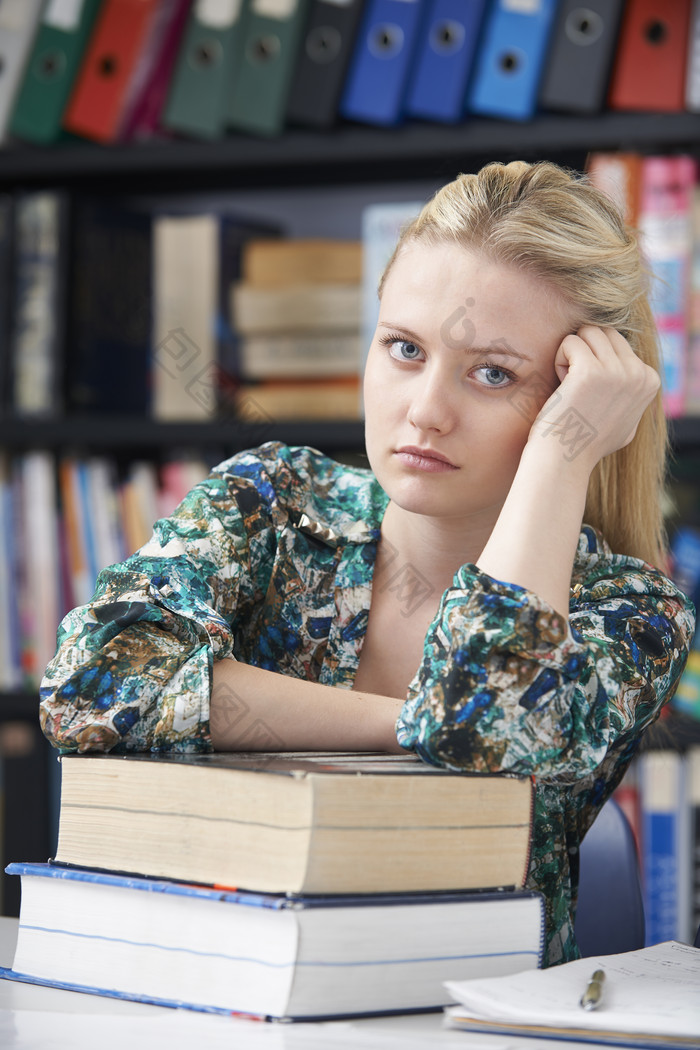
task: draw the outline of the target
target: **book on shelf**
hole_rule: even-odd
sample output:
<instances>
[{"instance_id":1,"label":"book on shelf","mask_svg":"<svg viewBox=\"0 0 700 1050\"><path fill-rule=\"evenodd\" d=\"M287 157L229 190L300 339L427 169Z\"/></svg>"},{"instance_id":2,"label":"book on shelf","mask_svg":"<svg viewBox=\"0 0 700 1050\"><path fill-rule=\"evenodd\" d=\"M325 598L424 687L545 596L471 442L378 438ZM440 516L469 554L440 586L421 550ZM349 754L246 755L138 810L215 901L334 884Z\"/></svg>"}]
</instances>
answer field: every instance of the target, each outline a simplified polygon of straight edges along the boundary
<instances>
[{"instance_id":1,"label":"book on shelf","mask_svg":"<svg viewBox=\"0 0 700 1050\"><path fill-rule=\"evenodd\" d=\"M692 226L691 235L692 240L688 300L688 354L685 389L684 413L689 416L700 416L700 182L696 182L692 190L691 213ZM700 7L698 11L700 24Z\"/></svg>"},{"instance_id":2,"label":"book on shelf","mask_svg":"<svg viewBox=\"0 0 700 1050\"><path fill-rule=\"evenodd\" d=\"M335 284L298 284L275 288L258 287L244 282L234 282L231 293L231 312L233 325L242 335L279 333L325 331L358 331L361 314L361 286L359 282Z\"/></svg>"},{"instance_id":3,"label":"book on shelf","mask_svg":"<svg viewBox=\"0 0 700 1050\"><path fill-rule=\"evenodd\" d=\"M128 471L118 491L118 502L122 528L123 540L127 555L136 551L151 538L153 523L158 519L158 471L155 463L142 459L138 459L129 464Z\"/></svg>"},{"instance_id":4,"label":"book on shelf","mask_svg":"<svg viewBox=\"0 0 700 1050\"><path fill-rule=\"evenodd\" d=\"M44 5L44 0L0 0L0 69L2 73L0 80L0 144L5 144L9 138L11 116L20 90L26 67L30 57L33 41L36 34Z\"/></svg>"},{"instance_id":5,"label":"book on shelf","mask_svg":"<svg viewBox=\"0 0 700 1050\"><path fill-rule=\"evenodd\" d=\"M49 145L59 139L63 114L102 0L83 0L72 4L56 2L45 4L35 32L19 90L13 104L9 130L11 135L25 141Z\"/></svg>"},{"instance_id":6,"label":"book on shelf","mask_svg":"<svg viewBox=\"0 0 700 1050\"><path fill-rule=\"evenodd\" d=\"M0 689L36 688L42 671L55 650L57 625L69 610L88 601L93 592L100 569L123 560L150 538L154 521L170 514L190 489L207 475L208 467L204 460L175 452L160 465L140 458L124 464L114 457L38 450L17 455L5 454L0 460L0 582L6 581L0 588Z\"/></svg>"},{"instance_id":7,"label":"book on shelf","mask_svg":"<svg viewBox=\"0 0 700 1050\"><path fill-rule=\"evenodd\" d=\"M267 379L256 383L241 382L236 390L235 403L238 418L245 420L259 420L273 423L280 420L358 420L361 416L361 383L358 375L338 375L322 379L304 378Z\"/></svg>"},{"instance_id":8,"label":"book on shelf","mask_svg":"<svg viewBox=\"0 0 700 1050\"><path fill-rule=\"evenodd\" d=\"M73 134L105 144L118 141L124 125L129 118L154 61L161 56L166 16L170 17L174 3L163 4L158 0L103 0L87 42L62 118L63 128Z\"/></svg>"},{"instance_id":9,"label":"book on shelf","mask_svg":"<svg viewBox=\"0 0 700 1050\"><path fill-rule=\"evenodd\" d=\"M668 747L646 751L638 757L641 806L642 876L646 924L646 943L652 944L671 939L688 940L690 933L690 893L691 863L689 853L690 831L690 811L687 794L685 757L682 752Z\"/></svg>"},{"instance_id":10,"label":"book on shelf","mask_svg":"<svg viewBox=\"0 0 700 1050\"><path fill-rule=\"evenodd\" d=\"M152 415L158 420L193 420L212 419L216 414L216 329L212 322L217 312L218 295L219 221L215 215L158 215L153 218L153 322Z\"/></svg>"},{"instance_id":11,"label":"book on shelf","mask_svg":"<svg viewBox=\"0 0 700 1050\"><path fill-rule=\"evenodd\" d=\"M700 745L693 745L688 750L686 756L686 787L689 812L689 844L688 853L690 861L690 917L689 930L691 937L695 939L700 931Z\"/></svg>"},{"instance_id":12,"label":"book on shelf","mask_svg":"<svg viewBox=\"0 0 700 1050\"><path fill-rule=\"evenodd\" d=\"M361 217L361 237L363 249L362 314L362 336L365 356L368 351L375 333L379 311L378 285L381 277L392 255L401 232L420 212L424 202L411 200L372 204L363 209Z\"/></svg>"},{"instance_id":13,"label":"book on shelf","mask_svg":"<svg viewBox=\"0 0 700 1050\"><path fill-rule=\"evenodd\" d=\"M120 117L116 136L121 142L143 139L153 136L162 136L160 123L191 5L191 0L159 0L148 41L140 56L129 82L129 86Z\"/></svg>"},{"instance_id":14,"label":"book on shelf","mask_svg":"<svg viewBox=\"0 0 700 1050\"><path fill-rule=\"evenodd\" d=\"M16 533L13 486L13 467L9 455L3 452L0 456L0 689L10 691L18 690L22 684L17 598L18 559L16 545L17 537Z\"/></svg>"},{"instance_id":15,"label":"book on shelf","mask_svg":"<svg viewBox=\"0 0 700 1050\"><path fill-rule=\"evenodd\" d=\"M691 0L677 0L670 5L658 0L627 0L623 16L607 93L607 107L612 110L627 110L667 112L682 112L686 103L686 77Z\"/></svg>"},{"instance_id":16,"label":"book on shelf","mask_svg":"<svg viewBox=\"0 0 700 1050\"><path fill-rule=\"evenodd\" d=\"M690 16L690 22L688 36L687 64L685 90L685 108L690 112L700 113L700 0L693 0Z\"/></svg>"},{"instance_id":17,"label":"book on shelf","mask_svg":"<svg viewBox=\"0 0 700 1050\"><path fill-rule=\"evenodd\" d=\"M278 333L241 336L239 342L239 361L240 375L249 381L273 380L281 376L290 380L346 377L350 371L356 380L363 354L363 344L360 332L342 332L314 332L285 334Z\"/></svg>"},{"instance_id":18,"label":"book on shelf","mask_svg":"<svg viewBox=\"0 0 700 1050\"><path fill-rule=\"evenodd\" d=\"M666 414L674 419L684 413L685 384L687 368L690 282L691 278L693 225L692 200L696 178L696 161L688 155L680 154L676 156L648 156L643 159L639 216L638 223L641 236L641 248L652 274L650 301L660 340L663 374L663 395Z\"/></svg>"},{"instance_id":19,"label":"book on shelf","mask_svg":"<svg viewBox=\"0 0 700 1050\"><path fill-rule=\"evenodd\" d=\"M639 215L642 169L642 155L635 152L627 151L598 151L590 154L586 164L586 171L592 183L610 197L620 210L627 223L633 227L637 225Z\"/></svg>"},{"instance_id":20,"label":"book on shelf","mask_svg":"<svg viewBox=\"0 0 700 1050\"><path fill-rule=\"evenodd\" d=\"M26 454L21 460L22 516L25 570L23 583L26 589L23 599L24 615L29 634L27 654L30 658L28 669L30 679L37 688L44 669L56 651L56 636L61 614L59 587L59 557L58 534L55 510L57 498L53 454L46 450L35 450Z\"/></svg>"},{"instance_id":21,"label":"book on shelf","mask_svg":"<svg viewBox=\"0 0 700 1050\"><path fill-rule=\"evenodd\" d=\"M252 237L264 242L280 237L281 229L277 224L195 205L188 209L156 209L153 220L153 296L152 415L158 420L193 420L212 419L230 406L239 372L239 334L229 314L230 287L240 277L243 251Z\"/></svg>"},{"instance_id":22,"label":"book on shelf","mask_svg":"<svg viewBox=\"0 0 700 1050\"><path fill-rule=\"evenodd\" d=\"M286 121L286 108L293 77L302 51L304 32L309 12L310 0L285 0L275 3L264 0L248 0L244 6L245 14L233 80L228 97L225 118L226 125L231 128L263 136L274 136L283 131Z\"/></svg>"},{"instance_id":23,"label":"book on shelf","mask_svg":"<svg viewBox=\"0 0 700 1050\"><path fill-rule=\"evenodd\" d=\"M491 978L447 982L447 988L458 1004L445 1011L448 1026L474 1033L595 1043L626 1047L678 1049L700 1047L700 949L677 941L669 941L622 954L586 958L541 970ZM601 1006L597 1009L581 1009L581 997L593 973L599 969L604 973Z\"/></svg>"},{"instance_id":24,"label":"book on shelf","mask_svg":"<svg viewBox=\"0 0 700 1050\"><path fill-rule=\"evenodd\" d=\"M543 954L543 897L533 892L290 897L230 890L41 864L10 864L8 873L20 876L22 888L20 926L12 970L0 970L0 977L211 1012L240 1013L266 1019L314 1019L351 1015L440 1009L449 999L443 981L479 975L498 975L539 966Z\"/></svg>"},{"instance_id":25,"label":"book on shelf","mask_svg":"<svg viewBox=\"0 0 700 1050\"><path fill-rule=\"evenodd\" d=\"M287 96L286 123L329 130L336 122L340 100L365 4L363 0L310 0L309 11L304 30L304 37Z\"/></svg>"},{"instance_id":26,"label":"book on shelf","mask_svg":"<svg viewBox=\"0 0 700 1050\"><path fill-rule=\"evenodd\" d=\"M531 779L506 776L456 774L429 766L412 755L247 752L235 754L152 754L62 756L59 832L55 861L64 864L267 892L300 894L409 892L523 887L529 861L533 790Z\"/></svg>"},{"instance_id":27,"label":"book on shelf","mask_svg":"<svg viewBox=\"0 0 700 1050\"><path fill-rule=\"evenodd\" d=\"M248 5L237 0L221 0L217 3L199 0L190 6L186 25L169 78L160 124L169 132L188 135L196 139L217 139L225 133L226 114L235 75L241 60L243 29Z\"/></svg>"},{"instance_id":28,"label":"book on shelf","mask_svg":"<svg viewBox=\"0 0 700 1050\"><path fill-rule=\"evenodd\" d=\"M61 410L67 342L66 333L66 300L71 260L69 219L70 205L66 192L50 189L22 192L16 197L14 209L14 227L12 328L9 346L13 412L19 416L36 417L56 415Z\"/></svg>"},{"instance_id":29,"label":"book on shelf","mask_svg":"<svg viewBox=\"0 0 700 1050\"><path fill-rule=\"evenodd\" d=\"M578 0L563 0L558 6L555 23L549 43L538 98L539 106L545 109L576 113L598 113L603 109L622 18L626 0L594 0L582 8Z\"/></svg>"},{"instance_id":30,"label":"book on shelf","mask_svg":"<svg viewBox=\"0 0 700 1050\"><path fill-rule=\"evenodd\" d=\"M358 419L361 414L360 377L362 363L361 314L363 259L362 242L327 238L289 238L276 241L252 240L244 247L240 279L231 286L231 320L239 336L239 384L234 398L238 417L247 418L253 405L257 416L267 419Z\"/></svg>"},{"instance_id":31,"label":"book on shelf","mask_svg":"<svg viewBox=\"0 0 700 1050\"><path fill-rule=\"evenodd\" d=\"M79 413L111 413L143 415L150 411L150 352L152 304L152 254L151 217L147 212L125 200L111 201L87 198L75 201L73 228L73 273L68 303L70 351L67 355L67 404L69 411Z\"/></svg>"},{"instance_id":32,"label":"book on shelf","mask_svg":"<svg viewBox=\"0 0 700 1050\"><path fill-rule=\"evenodd\" d=\"M358 240L319 238L281 238L277 240L255 238L246 245L242 255L241 278L244 283L260 288L275 288L293 285L336 284L359 284L362 279L362 243Z\"/></svg>"},{"instance_id":33,"label":"book on shelf","mask_svg":"<svg viewBox=\"0 0 700 1050\"><path fill-rule=\"evenodd\" d=\"M1 193L0 198L0 417L7 416L12 409L13 399L13 384L10 349L15 296L13 278L15 261L14 254L14 201L11 193Z\"/></svg>"}]
</instances>

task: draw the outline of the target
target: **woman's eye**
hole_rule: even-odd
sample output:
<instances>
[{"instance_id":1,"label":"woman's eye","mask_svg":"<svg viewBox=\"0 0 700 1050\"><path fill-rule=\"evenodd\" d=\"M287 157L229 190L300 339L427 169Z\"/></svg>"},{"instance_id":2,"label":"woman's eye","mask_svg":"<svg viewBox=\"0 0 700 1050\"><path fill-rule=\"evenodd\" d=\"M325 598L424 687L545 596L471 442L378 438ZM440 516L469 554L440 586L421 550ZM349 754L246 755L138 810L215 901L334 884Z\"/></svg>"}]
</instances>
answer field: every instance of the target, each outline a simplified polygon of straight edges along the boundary
<instances>
[{"instance_id":1,"label":"woman's eye","mask_svg":"<svg viewBox=\"0 0 700 1050\"><path fill-rule=\"evenodd\" d=\"M403 340L396 340L391 343L390 351L391 356L400 361L409 361L420 360L422 357L422 351L413 343Z\"/></svg>"},{"instance_id":2,"label":"woman's eye","mask_svg":"<svg viewBox=\"0 0 700 1050\"><path fill-rule=\"evenodd\" d=\"M509 385L513 377L509 371L490 365L485 365L475 369L474 374L480 375L483 385L487 385L493 387L499 387Z\"/></svg>"}]
</instances>

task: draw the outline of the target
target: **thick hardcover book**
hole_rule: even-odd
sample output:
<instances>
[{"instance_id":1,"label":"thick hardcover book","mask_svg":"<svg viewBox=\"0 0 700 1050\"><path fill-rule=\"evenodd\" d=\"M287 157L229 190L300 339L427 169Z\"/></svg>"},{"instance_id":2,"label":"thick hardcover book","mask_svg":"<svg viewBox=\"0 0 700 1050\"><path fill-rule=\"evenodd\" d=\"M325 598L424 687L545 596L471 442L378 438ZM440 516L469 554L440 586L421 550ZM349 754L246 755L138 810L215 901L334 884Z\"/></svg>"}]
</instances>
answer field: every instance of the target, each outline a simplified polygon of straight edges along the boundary
<instances>
[{"instance_id":1,"label":"thick hardcover book","mask_svg":"<svg viewBox=\"0 0 700 1050\"><path fill-rule=\"evenodd\" d=\"M19 935L12 970L0 972L3 977L177 1007L291 1019L437 1009L449 1001L444 980L507 974L540 966L543 940L543 898L536 893L381 895L301 898L235 892L33 864L10 864L8 873L22 876L22 898Z\"/></svg>"},{"instance_id":2,"label":"thick hardcover book","mask_svg":"<svg viewBox=\"0 0 700 1050\"><path fill-rule=\"evenodd\" d=\"M232 754L84 755L63 756L60 825L56 860L61 863L277 893L363 893L523 887L529 862L533 788L530 778L452 773L431 767L411 755L311 753L280 754L253 752Z\"/></svg>"}]
</instances>

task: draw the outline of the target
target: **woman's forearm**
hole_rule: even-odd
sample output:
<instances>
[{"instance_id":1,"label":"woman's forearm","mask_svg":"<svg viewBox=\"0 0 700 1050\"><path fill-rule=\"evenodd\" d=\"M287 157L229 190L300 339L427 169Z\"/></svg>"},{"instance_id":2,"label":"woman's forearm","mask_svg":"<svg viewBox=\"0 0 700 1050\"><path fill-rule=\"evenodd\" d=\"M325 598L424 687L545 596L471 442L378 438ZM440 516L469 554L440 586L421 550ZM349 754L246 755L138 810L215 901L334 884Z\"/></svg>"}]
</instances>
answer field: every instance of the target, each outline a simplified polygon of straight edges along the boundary
<instances>
[{"instance_id":1,"label":"woman's forearm","mask_svg":"<svg viewBox=\"0 0 700 1050\"><path fill-rule=\"evenodd\" d=\"M525 587L546 601L568 618L571 576L585 505L590 469L585 463L565 460L566 450L553 432L546 436L539 435L526 446L515 478L492 533L477 562L478 567L493 577Z\"/></svg>"},{"instance_id":2,"label":"woman's forearm","mask_svg":"<svg viewBox=\"0 0 700 1050\"><path fill-rule=\"evenodd\" d=\"M401 752L396 739L395 723L404 701L400 699L331 687L286 676L228 659L214 662L210 720L212 745L219 751L255 750L289 751L320 750Z\"/></svg>"}]
</instances>

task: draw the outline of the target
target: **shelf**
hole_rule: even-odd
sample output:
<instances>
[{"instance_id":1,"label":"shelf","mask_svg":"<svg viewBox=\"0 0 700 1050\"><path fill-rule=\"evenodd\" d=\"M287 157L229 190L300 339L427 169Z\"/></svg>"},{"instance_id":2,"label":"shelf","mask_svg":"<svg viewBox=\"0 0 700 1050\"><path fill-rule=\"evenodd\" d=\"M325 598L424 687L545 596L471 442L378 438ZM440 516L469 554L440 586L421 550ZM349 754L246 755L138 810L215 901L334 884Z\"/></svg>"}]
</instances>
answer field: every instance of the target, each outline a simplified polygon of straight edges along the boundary
<instances>
[{"instance_id":1,"label":"shelf","mask_svg":"<svg viewBox=\"0 0 700 1050\"><path fill-rule=\"evenodd\" d=\"M310 445L329 453L342 450L358 450L364 446L364 425L362 421L296 421L259 424L228 420L209 422L161 422L145 418L103 415L50 420L0 419L0 449L19 450L34 448L56 448L122 451L129 454L157 450L214 447L235 451L256 446L267 440L278 440L291 445ZM700 416L668 421L672 447L678 453L700 448Z\"/></svg>"},{"instance_id":2,"label":"shelf","mask_svg":"<svg viewBox=\"0 0 700 1050\"><path fill-rule=\"evenodd\" d=\"M196 189L303 185L443 176L452 177L461 169L471 169L487 160L557 156L561 163L581 163L588 151L619 149L679 151L700 146L700 114L609 112L589 116L544 114L526 123L475 118L454 126L412 122L390 129L344 124L323 133L293 128L274 139L235 134L213 141L149 140L144 142L104 146L78 139L48 147L11 144L0 150L0 189L14 186L67 185L92 189L98 179L100 193L110 189L166 193Z\"/></svg>"},{"instance_id":3,"label":"shelf","mask_svg":"<svg viewBox=\"0 0 700 1050\"><path fill-rule=\"evenodd\" d=\"M364 424L360 421L335 422L329 421L280 422L273 424L246 423L227 419L213 422L161 422L145 418L102 415L50 420L0 419L0 447L6 449L53 448L75 448L95 451L107 449L131 453L155 450L214 447L235 451L256 446L267 440L278 440L291 445L310 445L326 452L362 448Z\"/></svg>"},{"instance_id":4,"label":"shelf","mask_svg":"<svg viewBox=\"0 0 700 1050\"><path fill-rule=\"evenodd\" d=\"M39 721L39 700L38 688L36 692L18 691L0 691L0 722L18 719Z\"/></svg>"}]
</instances>

